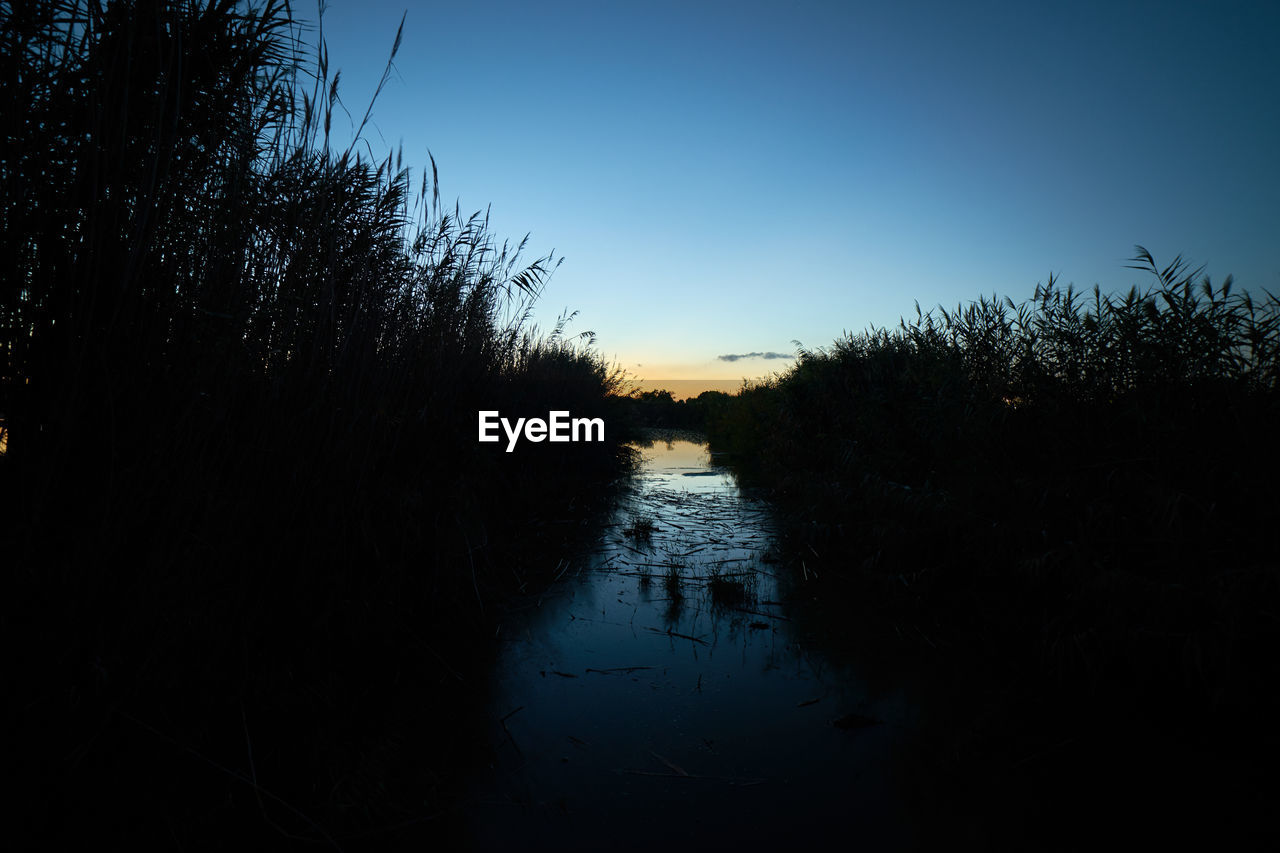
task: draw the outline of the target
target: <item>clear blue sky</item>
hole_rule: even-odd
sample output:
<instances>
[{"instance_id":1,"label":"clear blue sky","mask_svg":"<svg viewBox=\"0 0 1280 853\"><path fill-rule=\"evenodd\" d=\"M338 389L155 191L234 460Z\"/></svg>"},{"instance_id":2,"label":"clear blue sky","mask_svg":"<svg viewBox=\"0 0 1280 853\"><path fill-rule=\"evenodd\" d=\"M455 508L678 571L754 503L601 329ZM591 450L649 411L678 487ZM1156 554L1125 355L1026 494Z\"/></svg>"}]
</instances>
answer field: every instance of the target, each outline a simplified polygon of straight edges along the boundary
<instances>
[{"instance_id":1,"label":"clear blue sky","mask_svg":"<svg viewBox=\"0 0 1280 853\"><path fill-rule=\"evenodd\" d=\"M394 75L377 104L369 138L376 154L403 143L406 161L418 167L435 154L443 196L470 211L491 205L495 232L516 240L530 232L530 259L552 249L566 258L544 296L537 318L546 327L566 308L580 311L575 330L594 329L603 352L645 379L759 376L790 363L756 357L723 362L720 355L777 352L826 345L844 331L894 324L915 305L952 305L994 292L1022 300L1052 272L1080 287L1117 291L1149 280L1123 267L1138 242L1163 261L1181 253L1219 281L1230 272L1244 289L1280 291L1280 8L1272 3L1031 3L1021 2L769 3L457 2L434 4L331 0L324 19L331 64L343 70L342 96L358 121L381 74L402 14L408 13ZM302 0L295 13L314 20L315 7Z\"/></svg>"}]
</instances>

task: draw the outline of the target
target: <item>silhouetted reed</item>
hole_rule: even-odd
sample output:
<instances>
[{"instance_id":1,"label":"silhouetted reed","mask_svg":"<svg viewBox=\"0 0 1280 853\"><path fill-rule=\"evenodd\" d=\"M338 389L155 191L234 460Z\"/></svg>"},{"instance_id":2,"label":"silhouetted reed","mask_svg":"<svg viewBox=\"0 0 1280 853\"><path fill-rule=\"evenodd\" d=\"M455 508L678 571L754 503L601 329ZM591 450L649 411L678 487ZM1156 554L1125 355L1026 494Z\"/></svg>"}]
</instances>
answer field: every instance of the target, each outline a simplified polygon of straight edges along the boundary
<instances>
[{"instance_id":1,"label":"silhouetted reed","mask_svg":"<svg viewBox=\"0 0 1280 853\"><path fill-rule=\"evenodd\" d=\"M618 378L584 337L538 336L528 313L559 259L523 260L524 245L498 242L485 216L441 205L435 163L414 183L398 152L377 161L360 135L340 146L331 133L341 86L322 42L309 62L307 43L283 3L44 0L0 5L3 135L0 419L5 422L0 494L12 626L31 648L13 678L32 760L18 765L32 798L26 817L46 839L78 833L195 843L265 831L269 840L330 840L439 817L447 806L453 755L466 748L457 730L477 692L462 691L501 595L557 565L566 513L580 519L625 461L611 433L604 444L531 445L514 455L476 441L477 409L544 417L550 408L612 420Z\"/></svg>"},{"instance_id":2,"label":"silhouetted reed","mask_svg":"<svg viewBox=\"0 0 1280 853\"><path fill-rule=\"evenodd\" d=\"M1280 434L1280 300L1233 292L1230 278L1217 287L1179 259L1163 268L1140 246L1133 265L1157 278L1153 290L1109 298L1096 289L1089 298L1052 280L1023 305L994 298L924 313L892 330L876 329L843 338L827 349L804 352L788 373L743 390L712 424L713 446L737 451L740 466L775 488L811 561L820 553L830 572L874 586L886 598L903 602L923 624L945 623L996 659L1013 660L1080 695L1106 686L1186 719L1201 710L1257 716L1274 703L1275 664L1261 651L1275 640L1278 554L1271 528L1280 511L1274 486L1280 465L1273 435Z\"/></svg>"}]
</instances>

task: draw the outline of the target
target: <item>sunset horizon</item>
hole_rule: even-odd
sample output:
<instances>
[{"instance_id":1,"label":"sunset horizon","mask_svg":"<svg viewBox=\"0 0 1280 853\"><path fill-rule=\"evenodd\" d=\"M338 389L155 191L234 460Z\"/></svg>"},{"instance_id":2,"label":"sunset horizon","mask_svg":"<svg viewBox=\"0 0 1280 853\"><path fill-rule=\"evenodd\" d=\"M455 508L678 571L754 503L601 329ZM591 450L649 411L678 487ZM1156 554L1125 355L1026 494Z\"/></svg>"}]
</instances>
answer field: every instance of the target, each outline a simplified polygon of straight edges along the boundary
<instances>
[{"instance_id":1,"label":"sunset horizon","mask_svg":"<svg viewBox=\"0 0 1280 853\"><path fill-rule=\"evenodd\" d=\"M642 379L629 380L629 386L636 394L651 391L669 391L675 400L695 398L705 391L716 391L733 394L745 385L762 381L768 377L744 377L740 379Z\"/></svg>"}]
</instances>

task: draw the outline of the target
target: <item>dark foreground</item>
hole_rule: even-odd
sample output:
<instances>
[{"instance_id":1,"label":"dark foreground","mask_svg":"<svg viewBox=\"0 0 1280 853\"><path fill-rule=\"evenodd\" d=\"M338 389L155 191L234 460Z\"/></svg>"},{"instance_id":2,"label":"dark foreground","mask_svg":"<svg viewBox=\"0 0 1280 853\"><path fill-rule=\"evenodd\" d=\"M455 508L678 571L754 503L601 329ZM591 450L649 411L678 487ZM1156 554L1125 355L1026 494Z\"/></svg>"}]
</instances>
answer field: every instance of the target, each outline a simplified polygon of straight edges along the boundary
<instances>
[{"instance_id":1,"label":"dark foreground","mask_svg":"<svg viewBox=\"0 0 1280 853\"><path fill-rule=\"evenodd\" d=\"M468 844L478 849L645 849L810 842L842 835L879 849L908 849L916 839L906 767L925 689L900 658L891 661L867 647L848 659L834 659L802 617L809 585L779 563L770 506L739 491L728 468L711 466L705 444L673 437L642 448L642 465L592 549L576 561L554 588L514 601L501 622L500 644L486 716L488 760L478 768L462 806Z\"/></svg>"},{"instance_id":2,"label":"dark foreground","mask_svg":"<svg viewBox=\"0 0 1280 853\"><path fill-rule=\"evenodd\" d=\"M701 445L677 440L647 448L641 474L592 549L553 588L516 602L504 617L486 719L486 755L462 801L457 837L478 849L502 849L524 842L562 849L691 847L752 843L861 843L872 849L928 849L959 844L986 849L1078 849L1115 844L1198 843L1250 848L1276 835L1268 817L1278 787L1267 771L1277 753L1275 737L1245 717L1216 717L1179 707L1149 709L1155 687L1098 682L1087 686L1054 675L1044 663L938 620L926 624L920 605L857 577L787 534L788 519L756 492L742 493L727 468L710 466Z\"/></svg>"}]
</instances>

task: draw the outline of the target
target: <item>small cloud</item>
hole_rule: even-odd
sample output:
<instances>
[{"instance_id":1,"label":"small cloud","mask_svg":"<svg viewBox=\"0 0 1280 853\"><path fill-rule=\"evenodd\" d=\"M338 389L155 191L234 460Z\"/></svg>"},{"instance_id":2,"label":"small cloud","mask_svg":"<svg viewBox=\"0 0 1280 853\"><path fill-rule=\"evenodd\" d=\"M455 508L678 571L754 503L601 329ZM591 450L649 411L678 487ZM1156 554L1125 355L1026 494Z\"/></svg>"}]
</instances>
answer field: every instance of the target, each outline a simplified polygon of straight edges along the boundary
<instances>
[{"instance_id":1,"label":"small cloud","mask_svg":"<svg viewBox=\"0 0 1280 853\"><path fill-rule=\"evenodd\" d=\"M778 359L790 359L794 357L790 354L775 352L753 352L742 354L726 354L717 356L718 360L733 362L744 359L751 359L756 358L769 360Z\"/></svg>"}]
</instances>

